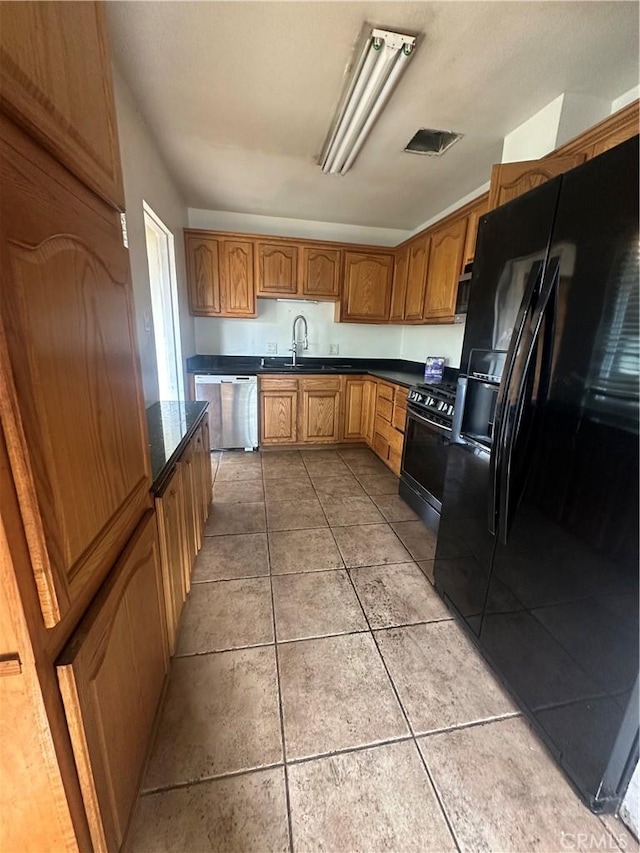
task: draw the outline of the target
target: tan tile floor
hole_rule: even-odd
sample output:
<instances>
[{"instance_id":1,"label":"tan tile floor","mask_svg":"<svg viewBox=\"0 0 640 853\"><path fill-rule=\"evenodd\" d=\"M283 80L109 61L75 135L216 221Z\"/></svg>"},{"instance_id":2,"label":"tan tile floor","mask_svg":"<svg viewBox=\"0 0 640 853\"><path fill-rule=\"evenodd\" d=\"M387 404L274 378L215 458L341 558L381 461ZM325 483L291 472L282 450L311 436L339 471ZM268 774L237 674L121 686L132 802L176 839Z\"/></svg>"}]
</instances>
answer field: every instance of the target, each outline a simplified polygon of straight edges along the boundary
<instances>
[{"instance_id":1,"label":"tan tile floor","mask_svg":"<svg viewBox=\"0 0 640 853\"><path fill-rule=\"evenodd\" d=\"M594 817L583 807L534 734L432 588L434 538L397 495L397 481L367 449L211 454L215 477L212 509L184 614L159 727L127 845L131 853L224 851L228 853L398 851L444 851L512 853L639 849L616 819Z\"/></svg>"}]
</instances>

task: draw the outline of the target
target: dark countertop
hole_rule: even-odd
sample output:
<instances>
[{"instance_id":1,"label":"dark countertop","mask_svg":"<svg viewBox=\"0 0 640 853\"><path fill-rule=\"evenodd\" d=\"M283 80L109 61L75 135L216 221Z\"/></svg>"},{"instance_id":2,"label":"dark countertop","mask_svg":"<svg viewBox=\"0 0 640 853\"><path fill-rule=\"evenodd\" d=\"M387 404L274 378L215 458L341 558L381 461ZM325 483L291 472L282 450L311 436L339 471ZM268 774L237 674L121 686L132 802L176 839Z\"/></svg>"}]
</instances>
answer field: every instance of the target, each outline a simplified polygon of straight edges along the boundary
<instances>
[{"instance_id":1,"label":"dark countertop","mask_svg":"<svg viewBox=\"0 0 640 853\"><path fill-rule=\"evenodd\" d=\"M187 371L191 373L249 375L272 374L302 375L306 373L347 374L368 374L390 382L409 387L424 379L424 364L400 359L326 358L298 358L298 367L294 369L283 366L290 358L264 357L264 368L261 357L241 356L195 355L187 359Z\"/></svg>"},{"instance_id":2,"label":"dark countertop","mask_svg":"<svg viewBox=\"0 0 640 853\"><path fill-rule=\"evenodd\" d=\"M202 419L208 407L208 402L192 401L181 402L175 401L162 401L152 405L146 409L152 477L151 491L155 494L161 490L172 470L175 463L182 453Z\"/></svg>"}]
</instances>

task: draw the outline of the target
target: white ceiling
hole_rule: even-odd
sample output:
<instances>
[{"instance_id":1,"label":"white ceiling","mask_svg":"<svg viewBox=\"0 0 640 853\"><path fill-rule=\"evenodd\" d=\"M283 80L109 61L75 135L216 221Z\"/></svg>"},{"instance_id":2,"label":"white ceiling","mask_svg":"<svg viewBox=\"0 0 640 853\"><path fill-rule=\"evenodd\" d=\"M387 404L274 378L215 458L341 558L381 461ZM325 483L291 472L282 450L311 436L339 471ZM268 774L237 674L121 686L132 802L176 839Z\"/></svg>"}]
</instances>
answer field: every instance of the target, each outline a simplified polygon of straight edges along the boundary
<instances>
[{"instance_id":1,"label":"white ceiling","mask_svg":"<svg viewBox=\"0 0 640 853\"><path fill-rule=\"evenodd\" d=\"M638 4L634 2L384 2L151 2L112 2L106 4L116 64L126 80L189 207L364 225L412 229L487 181L491 164L500 160L503 137L564 91L611 100L638 83ZM316 162L337 104L353 45L364 20L387 28L422 32L425 37L352 169L346 176L323 174ZM440 159L402 153L402 148L420 126L459 131L466 136Z\"/></svg>"}]
</instances>

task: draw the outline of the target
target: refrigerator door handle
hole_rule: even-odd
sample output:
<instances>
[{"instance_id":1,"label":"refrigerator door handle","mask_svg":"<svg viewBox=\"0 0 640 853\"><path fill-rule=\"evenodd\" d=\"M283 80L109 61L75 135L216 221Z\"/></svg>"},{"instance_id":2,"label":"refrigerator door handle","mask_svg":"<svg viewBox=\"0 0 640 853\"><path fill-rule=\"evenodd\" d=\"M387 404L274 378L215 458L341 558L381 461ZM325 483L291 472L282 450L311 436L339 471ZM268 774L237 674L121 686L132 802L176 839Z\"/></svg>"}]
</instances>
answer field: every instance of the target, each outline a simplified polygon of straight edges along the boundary
<instances>
[{"instance_id":1,"label":"refrigerator door handle","mask_svg":"<svg viewBox=\"0 0 640 853\"><path fill-rule=\"evenodd\" d=\"M527 319L533 308L536 293L541 285L544 269L544 261L539 261L533 265L529 273L525 290L516 320L498 393L494 415L494 424L490 462L488 516L488 531L495 535L498 531L499 499L499 487L501 479L505 406L508 398L515 364L526 325Z\"/></svg>"},{"instance_id":2,"label":"refrigerator door handle","mask_svg":"<svg viewBox=\"0 0 640 853\"><path fill-rule=\"evenodd\" d=\"M535 365L534 356L544 318L559 279L560 258L556 256L549 260L542 284L539 298L531 315L531 320L525 327L514 361L511 380L505 399L502 428L503 447L498 486L499 497L498 522L498 538L505 545L510 527L510 509L512 505L513 475L513 451L520 432L528 379L530 371Z\"/></svg>"}]
</instances>

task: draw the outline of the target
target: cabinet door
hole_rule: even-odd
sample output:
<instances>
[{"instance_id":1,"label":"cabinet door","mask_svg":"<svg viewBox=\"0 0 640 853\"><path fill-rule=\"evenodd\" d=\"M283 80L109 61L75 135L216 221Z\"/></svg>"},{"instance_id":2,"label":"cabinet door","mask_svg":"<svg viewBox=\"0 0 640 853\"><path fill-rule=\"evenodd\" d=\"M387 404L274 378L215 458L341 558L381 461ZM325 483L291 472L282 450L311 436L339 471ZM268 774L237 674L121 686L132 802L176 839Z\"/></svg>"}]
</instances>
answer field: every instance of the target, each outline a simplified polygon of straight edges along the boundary
<instances>
[{"instance_id":1,"label":"cabinet door","mask_svg":"<svg viewBox=\"0 0 640 853\"><path fill-rule=\"evenodd\" d=\"M374 423L376 403L377 393L377 381L372 379L367 379L365 385L365 411L364 436L368 444L372 445L374 433Z\"/></svg>"},{"instance_id":2,"label":"cabinet door","mask_svg":"<svg viewBox=\"0 0 640 853\"><path fill-rule=\"evenodd\" d=\"M452 317L455 312L457 289L464 251L467 224L466 219L459 219L432 233L424 316L426 320Z\"/></svg>"},{"instance_id":3,"label":"cabinet door","mask_svg":"<svg viewBox=\"0 0 640 853\"><path fill-rule=\"evenodd\" d=\"M206 316L219 315L221 310L219 271L219 249L218 240L214 238L190 233L185 233L188 290L190 313L197 316Z\"/></svg>"},{"instance_id":4,"label":"cabinet door","mask_svg":"<svg viewBox=\"0 0 640 853\"><path fill-rule=\"evenodd\" d=\"M201 427L203 447L203 472L202 476L203 498L203 517L205 524L209 514L210 506L212 498L212 478L211 457L210 434L208 414L203 419Z\"/></svg>"},{"instance_id":5,"label":"cabinet door","mask_svg":"<svg viewBox=\"0 0 640 853\"><path fill-rule=\"evenodd\" d=\"M461 272L462 273L465 265L473 261L475 253L479 223L480 218L488 212L488 195L483 195L468 213L467 218L467 224L464 253Z\"/></svg>"},{"instance_id":6,"label":"cabinet door","mask_svg":"<svg viewBox=\"0 0 640 853\"><path fill-rule=\"evenodd\" d=\"M302 380L300 411L300 441L310 443L337 443L340 438L340 393L339 386L324 386L321 380L317 382Z\"/></svg>"},{"instance_id":7,"label":"cabinet door","mask_svg":"<svg viewBox=\"0 0 640 853\"><path fill-rule=\"evenodd\" d=\"M155 519L150 512L134 535L57 662L57 672L94 849L100 851L120 849L137 794L154 720L168 667L168 658L161 572Z\"/></svg>"},{"instance_id":8,"label":"cabinet door","mask_svg":"<svg viewBox=\"0 0 640 853\"><path fill-rule=\"evenodd\" d=\"M409 249L407 288L405 307L405 320L410 321L421 321L423 317L425 304L425 295L427 280L427 269L429 257L429 238L425 236L410 244Z\"/></svg>"},{"instance_id":9,"label":"cabinet door","mask_svg":"<svg viewBox=\"0 0 640 853\"><path fill-rule=\"evenodd\" d=\"M366 419L366 380L360 377L347 377L345 381L344 412L344 419L342 437L345 441L357 440L362 441L365 435Z\"/></svg>"},{"instance_id":10,"label":"cabinet door","mask_svg":"<svg viewBox=\"0 0 640 853\"><path fill-rule=\"evenodd\" d=\"M196 472L196 465L193 446L190 442L181 457L184 491L185 529L185 542L187 558L185 562L190 574L196 556L200 549L202 542L202 529L197 499L198 478Z\"/></svg>"},{"instance_id":11,"label":"cabinet door","mask_svg":"<svg viewBox=\"0 0 640 853\"><path fill-rule=\"evenodd\" d=\"M253 243L247 240L242 241L220 240L220 281L222 314L229 317L238 316L256 316L255 290L253 260Z\"/></svg>"},{"instance_id":12,"label":"cabinet door","mask_svg":"<svg viewBox=\"0 0 640 853\"><path fill-rule=\"evenodd\" d=\"M296 443L298 439L297 425L298 411L298 394L297 379L293 378L261 377L260 384L260 438L261 444L272 445Z\"/></svg>"},{"instance_id":13,"label":"cabinet door","mask_svg":"<svg viewBox=\"0 0 640 853\"><path fill-rule=\"evenodd\" d=\"M298 292L298 246L257 241L255 245L256 261L256 283L258 296L295 296Z\"/></svg>"},{"instance_id":14,"label":"cabinet door","mask_svg":"<svg viewBox=\"0 0 640 853\"><path fill-rule=\"evenodd\" d=\"M489 196L488 209L492 210L516 197L577 166L585 160L585 155L579 154L573 156L500 164L496 164L492 168Z\"/></svg>"},{"instance_id":15,"label":"cabinet door","mask_svg":"<svg viewBox=\"0 0 640 853\"><path fill-rule=\"evenodd\" d=\"M111 58L107 43L102 3L17 2L0 4L0 103L2 110L10 116L84 183L111 205L124 211L124 195L122 183L117 129L111 79Z\"/></svg>"},{"instance_id":16,"label":"cabinet door","mask_svg":"<svg viewBox=\"0 0 640 853\"><path fill-rule=\"evenodd\" d=\"M318 299L338 299L340 295L340 287L342 260L342 252L338 249L305 246L301 247L301 261L302 295Z\"/></svg>"},{"instance_id":17,"label":"cabinet door","mask_svg":"<svg viewBox=\"0 0 640 853\"><path fill-rule=\"evenodd\" d=\"M2 282L0 289L0 413L25 526L45 625L49 628L61 620L75 601L90 599L151 502L147 430L141 388L127 250L123 247L119 215L11 124L0 117L0 161L3 209L12 213L3 217L1 234Z\"/></svg>"},{"instance_id":18,"label":"cabinet door","mask_svg":"<svg viewBox=\"0 0 640 853\"><path fill-rule=\"evenodd\" d=\"M385 322L389 319L393 265L393 256L358 252L346 252L345 257L345 269L343 301L341 308L341 321Z\"/></svg>"},{"instance_id":19,"label":"cabinet door","mask_svg":"<svg viewBox=\"0 0 640 853\"><path fill-rule=\"evenodd\" d=\"M390 317L390 322L400 322L404 320L405 316L405 305L407 289L407 282L409 259L409 248L405 246L397 251L394 258L394 268Z\"/></svg>"},{"instance_id":20,"label":"cabinet door","mask_svg":"<svg viewBox=\"0 0 640 853\"><path fill-rule=\"evenodd\" d=\"M179 462L162 493L156 499L156 508L160 547L165 607L170 655L175 652L177 631L188 589L187 582L190 577L190 567L186 562L187 551L186 542L186 518L184 494L185 493L182 466Z\"/></svg>"}]
</instances>

